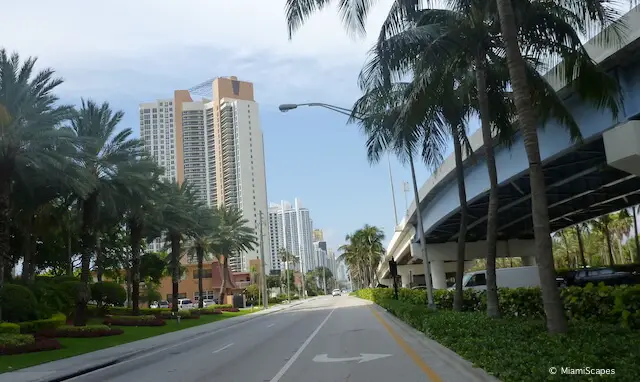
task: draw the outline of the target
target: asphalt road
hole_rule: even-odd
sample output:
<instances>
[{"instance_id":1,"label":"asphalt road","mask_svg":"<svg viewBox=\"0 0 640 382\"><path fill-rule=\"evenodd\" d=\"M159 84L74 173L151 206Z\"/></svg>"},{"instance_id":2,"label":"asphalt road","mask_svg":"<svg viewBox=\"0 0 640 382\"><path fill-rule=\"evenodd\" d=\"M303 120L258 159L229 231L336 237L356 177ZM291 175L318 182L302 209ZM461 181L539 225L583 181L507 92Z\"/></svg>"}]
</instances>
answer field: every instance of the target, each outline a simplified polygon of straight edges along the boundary
<instances>
[{"instance_id":1,"label":"asphalt road","mask_svg":"<svg viewBox=\"0 0 640 382\"><path fill-rule=\"evenodd\" d=\"M378 312L374 311L366 301L346 296L334 297L321 297L297 307L261 317L200 339L158 350L70 380L76 382L112 381L117 382L162 382L166 381L197 382L325 382L337 381L362 382L401 380L405 382L420 381L448 382L469 381L469 376L460 374L434 358L434 366L429 366L429 356L424 349L415 349L418 344L401 331L393 329L393 325Z\"/></svg>"}]
</instances>

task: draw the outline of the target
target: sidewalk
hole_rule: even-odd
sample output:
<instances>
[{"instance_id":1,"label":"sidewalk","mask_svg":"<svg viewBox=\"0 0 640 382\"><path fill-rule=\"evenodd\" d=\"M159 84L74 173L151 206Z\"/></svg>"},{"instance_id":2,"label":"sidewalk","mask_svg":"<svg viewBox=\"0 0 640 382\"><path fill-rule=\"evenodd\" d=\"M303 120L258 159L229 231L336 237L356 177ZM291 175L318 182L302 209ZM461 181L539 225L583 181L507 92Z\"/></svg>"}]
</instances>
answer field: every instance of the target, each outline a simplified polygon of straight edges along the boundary
<instances>
[{"instance_id":1,"label":"sidewalk","mask_svg":"<svg viewBox=\"0 0 640 382\"><path fill-rule=\"evenodd\" d=\"M463 358L453 351L428 338L425 334L413 328L375 303L370 303L372 308L382 316L390 325L417 354L421 358L438 377L431 379L449 382L500 382L499 380L482 369L474 367L472 363Z\"/></svg>"},{"instance_id":2,"label":"sidewalk","mask_svg":"<svg viewBox=\"0 0 640 382\"><path fill-rule=\"evenodd\" d=\"M178 345L206 334L211 334L263 316L281 311L303 304L314 298L309 298L305 300L286 305L278 305L242 316L234 317L219 321L197 326L136 341L68 358L58 360L6 373L0 374L0 382L55 382L63 380L114 364L126 359L145 353L151 352Z\"/></svg>"}]
</instances>

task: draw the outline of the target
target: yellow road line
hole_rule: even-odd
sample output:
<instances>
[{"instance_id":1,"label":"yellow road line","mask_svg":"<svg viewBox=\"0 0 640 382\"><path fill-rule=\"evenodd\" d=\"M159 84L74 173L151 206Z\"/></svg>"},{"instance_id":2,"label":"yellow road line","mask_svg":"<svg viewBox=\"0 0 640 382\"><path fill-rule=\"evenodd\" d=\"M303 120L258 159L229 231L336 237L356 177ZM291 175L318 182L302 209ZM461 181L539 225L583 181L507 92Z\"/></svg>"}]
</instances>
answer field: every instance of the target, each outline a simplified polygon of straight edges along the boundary
<instances>
[{"instance_id":1,"label":"yellow road line","mask_svg":"<svg viewBox=\"0 0 640 382\"><path fill-rule=\"evenodd\" d=\"M383 326L387 330L391 336L404 351L414 362L429 378L433 382L443 382L443 380L436 374L434 370L429 367L421 358L406 342L402 337L395 332L388 322L386 322L382 316L372 307L370 307L373 314L376 318Z\"/></svg>"}]
</instances>

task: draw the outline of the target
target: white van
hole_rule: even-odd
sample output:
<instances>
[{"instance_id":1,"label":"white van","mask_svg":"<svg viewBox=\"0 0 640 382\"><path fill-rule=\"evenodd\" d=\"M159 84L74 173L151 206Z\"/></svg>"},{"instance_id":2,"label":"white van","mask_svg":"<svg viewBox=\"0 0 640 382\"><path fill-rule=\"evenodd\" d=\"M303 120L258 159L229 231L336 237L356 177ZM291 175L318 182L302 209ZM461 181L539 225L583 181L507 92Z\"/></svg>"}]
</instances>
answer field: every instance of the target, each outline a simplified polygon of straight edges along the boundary
<instances>
[{"instance_id":1,"label":"white van","mask_svg":"<svg viewBox=\"0 0 640 382\"><path fill-rule=\"evenodd\" d=\"M526 266L524 267L502 268L496 269L496 283L498 288L540 287L540 282L539 275L537 266ZM462 281L463 289L467 289L486 290L486 270L467 273L465 274ZM455 285L449 289L455 289Z\"/></svg>"}]
</instances>

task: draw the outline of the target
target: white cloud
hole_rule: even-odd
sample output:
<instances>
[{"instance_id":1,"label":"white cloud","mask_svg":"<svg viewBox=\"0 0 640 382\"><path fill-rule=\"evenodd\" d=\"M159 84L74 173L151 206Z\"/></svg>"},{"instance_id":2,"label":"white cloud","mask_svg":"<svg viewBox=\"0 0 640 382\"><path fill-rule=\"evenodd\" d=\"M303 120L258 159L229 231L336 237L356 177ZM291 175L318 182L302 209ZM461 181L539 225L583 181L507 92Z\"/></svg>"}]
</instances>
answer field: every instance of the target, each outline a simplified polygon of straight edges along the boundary
<instances>
[{"instance_id":1,"label":"white cloud","mask_svg":"<svg viewBox=\"0 0 640 382\"><path fill-rule=\"evenodd\" d=\"M357 95L356 76L392 0L379 1L371 14L369 25L370 34L364 39L349 39L333 6L316 15L289 41L287 37L283 0L236 0L232 1L210 0L155 1L147 0L115 0L100 2L81 0L34 0L26 2L14 2L3 10L3 21L0 25L3 47L26 55L39 55L41 65L54 67L67 81L61 90L65 96L89 96L102 99L124 95L146 97L138 102L168 95L174 88L187 88L212 77L233 75L255 82L259 102L302 102L300 98L349 103Z\"/></svg>"}]
</instances>

